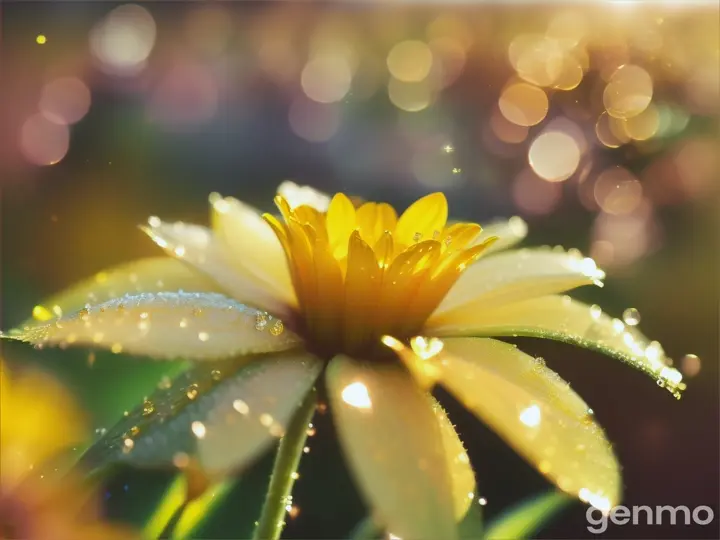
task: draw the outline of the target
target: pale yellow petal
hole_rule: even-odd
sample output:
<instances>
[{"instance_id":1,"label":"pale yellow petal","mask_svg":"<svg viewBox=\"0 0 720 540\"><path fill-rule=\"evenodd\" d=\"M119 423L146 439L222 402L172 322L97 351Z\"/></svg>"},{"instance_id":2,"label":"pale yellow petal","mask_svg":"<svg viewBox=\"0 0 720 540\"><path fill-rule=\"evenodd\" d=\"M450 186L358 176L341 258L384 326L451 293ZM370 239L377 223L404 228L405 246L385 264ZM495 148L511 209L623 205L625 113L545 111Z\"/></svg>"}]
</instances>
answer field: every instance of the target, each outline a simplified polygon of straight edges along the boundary
<instances>
[{"instance_id":1,"label":"pale yellow petal","mask_svg":"<svg viewBox=\"0 0 720 540\"><path fill-rule=\"evenodd\" d=\"M11 331L9 337L38 345L81 345L108 348L115 352L123 352L160 358L185 358L199 360L209 360L243 354L284 350L296 345L301 341L295 334L284 328L282 322L266 313L243 305L234 300L215 293L174 293L160 292L124 297L95 305L51 322L41 323Z\"/></svg>"},{"instance_id":2,"label":"pale yellow petal","mask_svg":"<svg viewBox=\"0 0 720 540\"><path fill-rule=\"evenodd\" d=\"M482 258L465 270L431 317L427 324L429 328L442 324L445 318L452 315L455 310L479 310L486 311L492 307L549 294L561 292L580 286L596 283L604 277L604 272L598 269L593 260L574 252L560 252L547 249L523 249L501 253L487 258Z\"/></svg>"},{"instance_id":3,"label":"pale yellow petal","mask_svg":"<svg viewBox=\"0 0 720 540\"><path fill-rule=\"evenodd\" d=\"M289 181L284 181L278 188L277 193L287 201L291 209L304 205L310 206L321 212L326 212L330 203L330 197L326 194L309 186L301 186Z\"/></svg>"},{"instance_id":4,"label":"pale yellow petal","mask_svg":"<svg viewBox=\"0 0 720 540\"><path fill-rule=\"evenodd\" d=\"M502 306L485 311L479 310L458 312L446 317L442 323L431 328L433 335L444 336L525 336L559 340L595 350L622 360L654 377L658 382L679 397L678 391L685 387L680 372L668 366L668 359L659 343L650 341L637 330L627 326L620 320L604 314L599 306L589 306L565 296L548 296Z\"/></svg>"},{"instance_id":5,"label":"pale yellow petal","mask_svg":"<svg viewBox=\"0 0 720 540\"><path fill-rule=\"evenodd\" d=\"M427 396L414 382L406 372L393 365L368 365L340 356L332 360L327 371L327 384L334 418L338 433L352 472L373 514L386 531L402 538L421 540L452 539L456 537L451 480L445 459L445 449L440 428Z\"/></svg>"},{"instance_id":6,"label":"pale yellow petal","mask_svg":"<svg viewBox=\"0 0 720 540\"><path fill-rule=\"evenodd\" d=\"M117 298L123 295L144 292L175 291L180 290L199 292L218 292L221 288L214 282L175 258L167 257L152 257L138 260L107 269L53 296L34 308L33 315L34 320L45 321L78 310L89 303L93 304Z\"/></svg>"},{"instance_id":7,"label":"pale yellow petal","mask_svg":"<svg viewBox=\"0 0 720 540\"><path fill-rule=\"evenodd\" d=\"M455 338L446 340L442 352L432 360L440 365L440 382L475 415L489 425L521 455L561 489L605 511L619 503L622 487L618 462L609 443L584 403L560 377L543 366L536 367L534 360L511 345L488 339Z\"/></svg>"},{"instance_id":8,"label":"pale yellow petal","mask_svg":"<svg viewBox=\"0 0 720 540\"><path fill-rule=\"evenodd\" d=\"M198 442L198 457L203 468L209 473L216 475L239 470L255 457L275 439L281 437L304 398L311 390L323 366L321 361L308 353L284 353L267 359L247 368L241 377L233 378L222 391L223 397L216 398L217 405L204 423L204 435Z\"/></svg>"},{"instance_id":9,"label":"pale yellow petal","mask_svg":"<svg viewBox=\"0 0 720 540\"><path fill-rule=\"evenodd\" d=\"M452 423L442 407L435 399L430 396L432 407L440 427L445 453L445 457L450 474L453 496L454 514L457 521L463 518L477 494L474 472L470 464L468 455Z\"/></svg>"},{"instance_id":10,"label":"pale yellow petal","mask_svg":"<svg viewBox=\"0 0 720 540\"><path fill-rule=\"evenodd\" d=\"M204 471L213 477L242 469L282 436L295 411L312 387L322 368L322 363L307 353L290 351L271 355L246 356L210 363L195 364L168 384L161 387L136 409L124 417L96 444L82 457L81 465L90 470L121 461L144 467L181 466L188 464L188 457L196 457Z\"/></svg>"},{"instance_id":11,"label":"pale yellow petal","mask_svg":"<svg viewBox=\"0 0 720 540\"><path fill-rule=\"evenodd\" d=\"M283 299L277 296L277 292L258 279L248 271L244 271L232 262L231 256L226 246L215 238L211 230L204 227L179 222L173 223L165 223L154 217L149 219L149 227L141 228L157 244L169 253L212 279L228 294L241 302L246 303L271 312L279 316L286 316L290 309Z\"/></svg>"},{"instance_id":12,"label":"pale yellow petal","mask_svg":"<svg viewBox=\"0 0 720 540\"><path fill-rule=\"evenodd\" d=\"M398 220L394 236L396 241L407 246L421 240L433 239L444 229L448 214L448 205L444 194L438 192L426 196L418 200L405 210Z\"/></svg>"},{"instance_id":13,"label":"pale yellow petal","mask_svg":"<svg viewBox=\"0 0 720 540\"><path fill-rule=\"evenodd\" d=\"M296 305L296 300L284 251L278 238L271 227L256 209L231 197L223 198L217 194L212 194L209 199L212 206L212 219L213 231L230 249L231 259L234 264L246 270L274 291L276 295L290 305Z\"/></svg>"},{"instance_id":14,"label":"pale yellow petal","mask_svg":"<svg viewBox=\"0 0 720 540\"><path fill-rule=\"evenodd\" d=\"M493 236L499 239L488 249L488 253L501 251L509 248L520 242L526 237L528 230L527 223L517 215L506 220L499 220L486 224L482 224L482 233L476 238L476 243L482 243Z\"/></svg>"}]
</instances>

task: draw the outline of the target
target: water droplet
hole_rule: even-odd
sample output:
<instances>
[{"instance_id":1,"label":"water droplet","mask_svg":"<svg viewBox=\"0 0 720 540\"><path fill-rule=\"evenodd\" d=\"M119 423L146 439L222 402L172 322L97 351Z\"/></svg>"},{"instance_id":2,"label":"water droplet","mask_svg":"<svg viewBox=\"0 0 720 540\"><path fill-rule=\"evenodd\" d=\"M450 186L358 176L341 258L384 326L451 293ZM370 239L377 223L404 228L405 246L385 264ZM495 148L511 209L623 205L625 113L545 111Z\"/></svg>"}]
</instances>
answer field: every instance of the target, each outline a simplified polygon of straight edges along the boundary
<instances>
[{"instance_id":1,"label":"water droplet","mask_svg":"<svg viewBox=\"0 0 720 540\"><path fill-rule=\"evenodd\" d=\"M273 336L278 336L283 333L284 329L284 326L282 322L283 321L277 320L273 326L271 327L270 332Z\"/></svg>"},{"instance_id":2,"label":"water droplet","mask_svg":"<svg viewBox=\"0 0 720 540\"><path fill-rule=\"evenodd\" d=\"M134 442L131 438L128 438L124 439L123 449L123 453L127 453L126 454L130 452L134 446Z\"/></svg>"},{"instance_id":3,"label":"water droplet","mask_svg":"<svg viewBox=\"0 0 720 540\"><path fill-rule=\"evenodd\" d=\"M268 318L266 314L264 313L258 313L256 316L255 326L256 330L261 331L265 329L268 323Z\"/></svg>"},{"instance_id":4,"label":"water droplet","mask_svg":"<svg viewBox=\"0 0 720 540\"><path fill-rule=\"evenodd\" d=\"M155 410L154 404L149 400L145 400L143 404L143 414L144 416L148 416L152 414Z\"/></svg>"},{"instance_id":5,"label":"water droplet","mask_svg":"<svg viewBox=\"0 0 720 540\"><path fill-rule=\"evenodd\" d=\"M182 328L186 328L188 325L188 321L186 318L182 318L179 323L179 326Z\"/></svg>"},{"instance_id":6,"label":"water droplet","mask_svg":"<svg viewBox=\"0 0 720 540\"><path fill-rule=\"evenodd\" d=\"M452 167L452 173L455 174L460 174L462 171L462 169L458 167L454 167L453 169Z\"/></svg>"},{"instance_id":7,"label":"water droplet","mask_svg":"<svg viewBox=\"0 0 720 540\"><path fill-rule=\"evenodd\" d=\"M129 432L130 436L132 436L134 437L138 435L140 430L139 429L137 426L132 426Z\"/></svg>"},{"instance_id":8,"label":"water droplet","mask_svg":"<svg viewBox=\"0 0 720 540\"><path fill-rule=\"evenodd\" d=\"M191 429L194 435L199 439L203 439L206 434L206 427L202 422L198 421L194 421L191 425Z\"/></svg>"},{"instance_id":9,"label":"water droplet","mask_svg":"<svg viewBox=\"0 0 720 540\"><path fill-rule=\"evenodd\" d=\"M422 239L422 233L418 232L415 232L413 236L413 241L417 243L418 242Z\"/></svg>"},{"instance_id":10,"label":"water droplet","mask_svg":"<svg viewBox=\"0 0 720 540\"><path fill-rule=\"evenodd\" d=\"M249 407L246 402L240 399L237 399L233 401L233 408L238 412L241 414L245 415L249 413Z\"/></svg>"},{"instance_id":11,"label":"water droplet","mask_svg":"<svg viewBox=\"0 0 720 540\"><path fill-rule=\"evenodd\" d=\"M210 336L208 336L210 335L206 332L203 331L198 333L198 339L203 342L204 342L208 341Z\"/></svg>"},{"instance_id":12,"label":"water droplet","mask_svg":"<svg viewBox=\"0 0 720 540\"><path fill-rule=\"evenodd\" d=\"M682 371L685 376L690 378L696 376L699 372L701 368L701 362L700 358L696 355L692 354L686 354L682 359L680 365Z\"/></svg>"},{"instance_id":13,"label":"water droplet","mask_svg":"<svg viewBox=\"0 0 720 540\"><path fill-rule=\"evenodd\" d=\"M640 314L638 310L634 308L629 308L624 311L622 316L623 320L627 325L632 326L636 326L640 321Z\"/></svg>"},{"instance_id":14,"label":"water droplet","mask_svg":"<svg viewBox=\"0 0 720 540\"><path fill-rule=\"evenodd\" d=\"M186 391L186 395L189 400L193 400L197 397L198 393L198 385L194 383L189 386L188 387Z\"/></svg>"},{"instance_id":15,"label":"water droplet","mask_svg":"<svg viewBox=\"0 0 720 540\"><path fill-rule=\"evenodd\" d=\"M218 370L212 370L211 375L212 379L216 381L218 381L221 379L222 375L220 371Z\"/></svg>"},{"instance_id":16,"label":"water droplet","mask_svg":"<svg viewBox=\"0 0 720 540\"><path fill-rule=\"evenodd\" d=\"M487 499L483 497L479 497L481 498L478 498L478 504L482 506L486 506L487 504Z\"/></svg>"},{"instance_id":17,"label":"water droplet","mask_svg":"<svg viewBox=\"0 0 720 540\"><path fill-rule=\"evenodd\" d=\"M111 346L111 352L115 354L119 354L122 352L123 348L121 344L120 343L116 343Z\"/></svg>"},{"instance_id":18,"label":"water droplet","mask_svg":"<svg viewBox=\"0 0 720 540\"><path fill-rule=\"evenodd\" d=\"M602 308L598 305L595 304L590 307L590 314L592 318L596 320L599 319L602 314Z\"/></svg>"}]
</instances>

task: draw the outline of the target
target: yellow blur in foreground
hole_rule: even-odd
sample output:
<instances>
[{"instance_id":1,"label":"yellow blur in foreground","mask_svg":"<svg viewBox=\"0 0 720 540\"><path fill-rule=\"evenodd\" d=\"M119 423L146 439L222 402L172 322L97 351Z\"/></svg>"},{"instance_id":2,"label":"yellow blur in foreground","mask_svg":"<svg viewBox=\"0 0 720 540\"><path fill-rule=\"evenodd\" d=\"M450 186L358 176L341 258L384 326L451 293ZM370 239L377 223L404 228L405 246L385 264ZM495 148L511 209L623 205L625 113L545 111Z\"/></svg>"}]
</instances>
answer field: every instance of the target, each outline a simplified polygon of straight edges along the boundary
<instances>
[{"instance_id":1,"label":"yellow blur in foreground","mask_svg":"<svg viewBox=\"0 0 720 540\"><path fill-rule=\"evenodd\" d=\"M11 374L0 357L0 494L0 533L3 538L51 538L57 540L126 539L134 536L130 531L102 522L99 507L94 505L92 494L73 474L60 479L51 476L53 460L59 458L60 453L81 442L85 432L82 414L65 389L48 375L32 370Z\"/></svg>"}]
</instances>

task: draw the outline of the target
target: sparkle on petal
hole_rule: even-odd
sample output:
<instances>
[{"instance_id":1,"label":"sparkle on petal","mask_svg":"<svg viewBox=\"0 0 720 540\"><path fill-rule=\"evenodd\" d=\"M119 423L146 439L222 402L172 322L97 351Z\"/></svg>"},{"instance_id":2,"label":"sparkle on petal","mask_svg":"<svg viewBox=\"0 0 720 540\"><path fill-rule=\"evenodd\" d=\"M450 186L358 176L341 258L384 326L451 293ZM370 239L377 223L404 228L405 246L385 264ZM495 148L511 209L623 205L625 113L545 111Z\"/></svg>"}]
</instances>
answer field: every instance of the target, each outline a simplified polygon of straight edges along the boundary
<instances>
[{"instance_id":1,"label":"sparkle on petal","mask_svg":"<svg viewBox=\"0 0 720 540\"><path fill-rule=\"evenodd\" d=\"M362 382L356 381L346 386L341 393L343 401L349 405L361 409L370 409L373 405L366 386Z\"/></svg>"},{"instance_id":2,"label":"sparkle on petal","mask_svg":"<svg viewBox=\"0 0 720 540\"><path fill-rule=\"evenodd\" d=\"M522 423L529 427L536 427L540 425L541 419L541 413L540 408L536 405L531 405L520 412L519 418Z\"/></svg>"}]
</instances>

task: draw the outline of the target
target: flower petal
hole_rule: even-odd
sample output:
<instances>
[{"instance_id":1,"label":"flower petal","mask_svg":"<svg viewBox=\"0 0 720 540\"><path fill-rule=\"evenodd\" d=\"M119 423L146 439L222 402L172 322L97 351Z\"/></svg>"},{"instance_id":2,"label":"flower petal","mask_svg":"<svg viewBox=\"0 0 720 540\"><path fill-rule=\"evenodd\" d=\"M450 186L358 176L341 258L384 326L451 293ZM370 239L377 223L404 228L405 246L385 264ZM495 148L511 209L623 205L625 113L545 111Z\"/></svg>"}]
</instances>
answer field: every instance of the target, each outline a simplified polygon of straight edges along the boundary
<instances>
[{"instance_id":1,"label":"flower petal","mask_svg":"<svg viewBox=\"0 0 720 540\"><path fill-rule=\"evenodd\" d=\"M57 320L11 331L8 337L40 345L95 345L109 348L114 352L125 352L161 358L185 358L199 360L208 360L238 355L287 349L301 342L295 334L285 329L282 322L266 313L240 304L236 301L215 293L171 293L161 292L128 296L93 306Z\"/></svg>"},{"instance_id":2,"label":"flower petal","mask_svg":"<svg viewBox=\"0 0 720 540\"><path fill-rule=\"evenodd\" d=\"M211 475L244 467L281 435L303 398L312 387L322 364L312 356L301 353L281 353L276 355L236 358L209 364L198 364L175 379L170 385L160 388L139 407L124 418L83 456L81 464L91 469L122 461L141 466L154 467L175 465L182 466L189 456L197 455L201 467Z\"/></svg>"},{"instance_id":3,"label":"flower petal","mask_svg":"<svg viewBox=\"0 0 720 540\"><path fill-rule=\"evenodd\" d=\"M398 219L394 234L396 241L406 246L422 240L432 239L444 229L448 214L448 206L447 201L443 193L437 192L428 195L414 202Z\"/></svg>"},{"instance_id":4,"label":"flower petal","mask_svg":"<svg viewBox=\"0 0 720 540\"><path fill-rule=\"evenodd\" d=\"M278 195L282 196L288 203L291 209L304 205L310 206L321 212L327 212L330 202L330 197L326 194L309 186L301 186L289 181L285 181L280 184L277 191Z\"/></svg>"},{"instance_id":5,"label":"flower petal","mask_svg":"<svg viewBox=\"0 0 720 540\"><path fill-rule=\"evenodd\" d=\"M605 511L619 503L621 492L621 480L618 462L602 430L592 418L592 412L559 376L513 346L502 342L486 339L453 338L444 340L445 345L441 353L431 360L440 366L440 382L473 413L490 426L520 454L561 489Z\"/></svg>"},{"instance_id":6,"label":"flower petal","mask_svg":"<svg viewBox=\"0 0 720 540\"><path fill-rule=\"evenodd\" d=\"M432 334L439 336L526 336L557 340L597 351L621 360L657 379L659 385L666 388L678 398L685 386L680 372L669 366L669 360L658 342L649 340L638 331L628 327L620 320L603 314L599 306L590 306L573 300L567 296L547 296L494 308L490 310L465 311L444 317L442 322L432 327Z\"/></svg>"},{"instance_id":7,"label":"flower petal","mask_svg":"<svg viewBox=\"0 0 720 540\"><path fill-rule=\"evenodd\" d=\"M517 215L506 220L500 220L494 221L488 224L483 224L481 233L476 239L475 244L481 244L493 236L499 239L489 247L487 253L496 252L507 249L520 242L526 237L528 230L526 222Z\"/></svg>"},{"instance_id":8,"label":"flower petal","mask_svg":"<svg viewBox=\"0 0 720 540\"><path fill-rule=\"evenodd\" d=\"M469 311L488 310L488 308L539 296L565 291L579 286L591 284L603 278L605 273L599 270L592 259L584 258L577 252L560 252L543 249L522 249L503 253L480 260L465 270L427 323L428 328L442 323L447 316L453 316L456 310Z\"/></svg>"},{"instance_id":9,"label":"flower petal","mask_svg":"<svg viewBox=\"0 0 720 540\"><path fill-rule=\"evenodd\" d=\"M197 292L218 292L219 288L217 284L176 259L165 257L154 257L141 259L102 271L87 279L46 300L42 305L35 306L33 310L33 319L40 321L46 321L80 309L89 303L93 304L116 298L129 293L189 290ZM24 324L30 324L30 320Z\"/></svg>"},{"instance_id":10,"label":"flower petal","mask_svg":"<svg viewBox=\"0 0 720 540\"><path fill-rule=\"evenodd\" d=\"M402 538L417 539L451 539L456 537L451 480L445 459L445 452L440 428L427 396L402 369L392 365L374 366L363 364L339 355L331 361L327 371L327 383L333 414L341 442L357 483L373 510L373 514L386 531Z\"/></svg>"},{"instance_id":11,"label":"flower petal","mask_svg":"<svg viewBox=\"0 0 720 540\"><path fill-rule=\"evenodd\" d=\"M228 388L226 394L233 399L220 400L212 414L205 423L206 435L198 442L198 454L200 462L204 469L211 474L226 473L240 469L245 463L267 444L270 437L281 437L304 398L312 389L324 365L318 358L306 353L298 353L293 355L258 361L255 374L250 372L240 380L235 380Z\"/></svg>"},{"instance_id":12,"label":"flower petal","mask_svg":"<svg viewBox=\"0 0 720 540\"><path fill-rule=\"evenodd\" d=\"M210 201L213 210L212 215L213 232L229 247L231 261L237 266L247 271L289 305L296 305L296 299L284 251L275 233L259 212L250 206L230 197L223 198L216 193L210 195Z\"/></svg>"},{"instance_id":13,"label":"flower petal","mask_svg":"<svg viewBox=\"0 0 720 540\"><path fill-rule=\"evenodd\" d=\"M265 309L280 317L288 314L289 308L283 300L277 296L277 292L267 287L267 284L254 277L251 273L233 265L228 248L216 238L210 230L204 227L179 222L165 223L156 217L151 217L148 222L150 227L142 227L143 231L150 236L153 241L171 255L180 259L192 267L213 279L230 295L241 302Z\"/></svg>"},{"instance_id":14,"label":"flower petal","mask_svg":"<svg viewBox=\"0 0 720 540\"><path fill-rule=\"evenodd\" d=\"M453 497L454 513L456 521L460 521L466 514L476 494L476 485L474 472L470 464L468 455L452 423L443 408L433 397L429 396L432 408L440 427L446 461L450 475Z\"/></svg>"}]
</instances>

